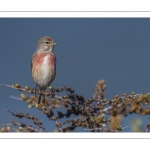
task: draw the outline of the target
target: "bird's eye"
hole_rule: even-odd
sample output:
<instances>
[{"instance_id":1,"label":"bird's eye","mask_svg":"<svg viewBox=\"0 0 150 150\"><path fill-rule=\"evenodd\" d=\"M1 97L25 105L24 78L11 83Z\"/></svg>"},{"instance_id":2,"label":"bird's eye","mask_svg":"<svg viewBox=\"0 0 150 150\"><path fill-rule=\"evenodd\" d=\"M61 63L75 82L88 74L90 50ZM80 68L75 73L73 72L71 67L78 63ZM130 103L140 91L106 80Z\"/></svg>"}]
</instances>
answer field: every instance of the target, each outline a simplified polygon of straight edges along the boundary
<instances>
[{"instance_id":1,"label":"bird's eye","mask_svg":"<svg viewBox=\"0 0 150 150\"><path fill-rule=\"evenodd\" d=\"M44 42L47 44L49 44L49 42Z\"/></svg>"}]
</instances>

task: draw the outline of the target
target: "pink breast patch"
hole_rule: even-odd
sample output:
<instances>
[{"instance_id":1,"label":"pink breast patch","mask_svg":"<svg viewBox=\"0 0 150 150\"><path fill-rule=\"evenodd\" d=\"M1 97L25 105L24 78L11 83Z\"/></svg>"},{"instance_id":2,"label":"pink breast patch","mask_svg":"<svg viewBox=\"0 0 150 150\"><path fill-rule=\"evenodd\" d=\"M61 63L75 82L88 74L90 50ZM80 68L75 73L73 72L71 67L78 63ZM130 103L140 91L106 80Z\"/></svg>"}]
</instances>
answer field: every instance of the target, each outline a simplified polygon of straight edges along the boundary
<instances>
[{"instance_id":1,"label":"pink breast patch","mask_svg":"<svg viewBox=\"0 0 150 150\"><path fill-rule=\"evenodd\" d=\"M47 54L36 54L33 64L35 66L37 66L42 65L44 58L46 55Z\"/></svg>"},{"instance_id":2,"label":"pink breast patch","mask_svg":"<svg viewBox=\"0 0 150 150\"><path fill-rule=\"evenodd\" d=\"M55 65L55 55L52 53L50 53L49 61L49 65L52 67L56 66Z\"/></svg>"},{"instance_id":3,"label":"pink breast patch","mask_svg":"<svg viewBox=\"0 0 150 150\"><path fill-rule=\"evenodd\" d=\"M34 66L38 66L42 65L45 59L45 57L48 57L47 61L47 65L49 65L51 67L55 67L55 55L52 53L45 53L47 54L43 53L45 54L36 54L34 58L33 65Z\"/></svg>"}]
</instances>

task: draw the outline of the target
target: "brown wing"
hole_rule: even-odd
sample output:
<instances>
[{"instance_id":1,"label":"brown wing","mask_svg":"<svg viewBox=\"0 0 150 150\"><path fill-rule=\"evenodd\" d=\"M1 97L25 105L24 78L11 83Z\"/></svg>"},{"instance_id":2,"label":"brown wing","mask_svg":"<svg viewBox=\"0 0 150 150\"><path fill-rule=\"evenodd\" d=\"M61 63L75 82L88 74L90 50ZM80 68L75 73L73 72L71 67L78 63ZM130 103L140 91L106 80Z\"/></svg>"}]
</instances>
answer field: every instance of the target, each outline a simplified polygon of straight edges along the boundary
<instances>
[{"instance_id":1,"label":"brown wing","mask_svg":"<svg viewBox=\"0 0 150 150\"><path fill-rule=\"evenodd\" d=\"M55 68L56 66L56 62L57 62L55 54L54 53L55 58L54 62L55 60Z\"/></svg>"},{"instance_id":2,"label":"brown wing","mask_svg":"<svg viewBox=\"0 0 150 150\"><path fill-rule=\"evenodd\" d=\"M33 61L35 57L36 53L34 53L32 57L31 64L31 68L32 70L33 62Z\"/></svg>"}]
</instances>

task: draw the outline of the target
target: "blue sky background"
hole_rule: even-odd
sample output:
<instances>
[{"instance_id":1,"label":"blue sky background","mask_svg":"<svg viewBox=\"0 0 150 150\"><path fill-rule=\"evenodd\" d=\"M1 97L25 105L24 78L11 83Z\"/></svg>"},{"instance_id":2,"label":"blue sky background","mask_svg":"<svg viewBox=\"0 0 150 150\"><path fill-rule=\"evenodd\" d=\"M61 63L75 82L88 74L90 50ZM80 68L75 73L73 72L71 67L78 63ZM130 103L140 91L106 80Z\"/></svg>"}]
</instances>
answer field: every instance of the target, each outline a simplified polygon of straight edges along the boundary
<instances>
[{"instance_id":1,"label":"blue sky background","mask_svg":"<svg viewBox=\"0 0 150 150\"><path fill-rule=\"evenodd\" d=\"M130 94L133 90L136 93L145 93L150 91L149 87L150 83L150 57L150 19L130 18L131 19L111 18L57 18L39 18L35 19L31 18L30 19L0 18L0 83L10 84L20 83L23 88L26 85L32 88L36 87L31 78L31 72L30 65L32 56L35 50L38 39L43 36L51 36L58 44L55 48L55 52L57 59L57 69L55 81L51 84L55 87L59 87L64 85L69 86L75 89L76 93L83 95L87 98L89 98L93 95L94 87L98 80L104 79L107 85L106 96L110 100L116 93L120 96L124 93ZM16 113L21 110L25 113L29 113L36 116L43 121L44 125L48 131L53 131L55 127L53 122L49 121L47 117L41 114L41 112L35 109L29 109L25 103L9 98L10 95L19 96L21 92L5 87L0 87L0 124L4 123L8 123L14 120L20 122L30 123L32 122L25 119L18 119L2 109L7 108ZM133 115L135 116L130 116L123 122L123 126L129 125L131 120L142 117L144 124L148 123L148 116L144 117L140 115ZM75 131L82 131L84 130L79 128ZM128 128L124 131L130 131Z\"/></svg>"}]
</instances>

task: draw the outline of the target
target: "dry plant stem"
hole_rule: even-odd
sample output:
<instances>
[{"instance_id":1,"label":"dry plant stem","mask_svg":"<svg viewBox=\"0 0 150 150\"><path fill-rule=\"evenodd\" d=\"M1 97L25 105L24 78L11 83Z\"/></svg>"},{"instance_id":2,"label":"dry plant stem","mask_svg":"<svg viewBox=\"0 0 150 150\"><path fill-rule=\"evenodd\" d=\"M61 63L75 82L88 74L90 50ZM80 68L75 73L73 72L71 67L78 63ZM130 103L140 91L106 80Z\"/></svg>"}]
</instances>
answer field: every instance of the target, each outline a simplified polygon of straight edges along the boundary
<instances>
[{"instance_id":1,"label":"dry plant stem","mask_svg":"<svg viewBox=\"0 0 150 150\"><path fill-rule=\"evenodd\" d=\"M117 130L113 130L105 128L94 128L92 129L83 129L86 130L97 130L111 132L120 132ZM130 126L126 126L122 128L121 129L121 130L125 130L123 129L128 128L132 126L133 125L128 125Z\"/></svg>"},{"instance_id":2,"label":"dry plant stem","mask_svg":"<svg viewBox=\"0 0 150 150\"><path fill-rule=\"evenodd\" d=\"M149 118L149 122L146 126L146 131L144 132L149 132L150 130L150 116Z\"/></svg>"},{"instance_id":3,"label":"dry plant stem","mask_svg":"<svg viewBox=\"0 0 150 150\"><path fill-rule=\"evenodd\" d=\"M150 124L148 124L145 132L149 132L150 130L150 126L149 128Z\"/></svg>"},{"instance_id":4,"label":"dry plant stem","mask_svg":"<svg viewBox=\"0 0 150 150\"><path fill-rule=\"evenodd\" d=\"M18 117L19 118L23 118L24 117L28 119L31 119L35 125L36 125L40 128L45 132L47 132L40 122L39 123L37 117L31 116L28 114L24 115L22 112L18 114L14 114L14 113L7 109L3 109L5 110L12 114L14 116Z\"/></svg>"},{"instance_id":5,"label":"dry plant stem","mask_svg":"<svg viewBox=\"0 0 150 150\"><path fill-rule=\"evenodd\" d=\"M33 93L46 95L50 95L50 92L44 92L40 91L36 90L38 91L33 91L31 90L27 91L27 90L23 88L19 88L13 87L9 85L5 84L0 84L0 86L5 86L15 89L22 91L28 92L29 93ZM112 108L112 106L110 106L104 109L105 110L100 110L93 114L97 115L101 113L105 113L110 114L108 110ZM126 97L121 97L117 99L113 99L105 103L103 103L103 106L108 105L108 104L116 101L120 99L125 100L123 99L130 97L128 96ZM58 98L57 99L62 101L65 102L67 101L63 99L62 96L55 95L54 98ZM66 100L71 104L73 104L77 105L77 103L72 101L69 99ZM132 95L136 97L140 95L141 94L135 94L137 95ZM99 99L94 100L93 98L93 101L95 101ZM117 105L120 106L121 106L121 104ZM87 104L87 102L84 103Z\"/></svg>"},{"instance_id":6,"label":"dry plant stem","mask_svg":"<svg viewBox=\"0 0 150 150\"><path fill-rule=\"evenodd\" d=\"M19 97L11 96L10 97L10 98L15 99L21 101L23 101L23 99Z\"/></svg>"},{"instance_id":7,"label":"dry plant stem","mask_svg":"<svg viewBox=\"0 0 150 150\"><path fill-rule=\"evenodd\" d=\"M62 108L68 110L70 109L68 108L67 108L62 105L55 104L55 105L51 103L49 104L52 106L58 108ZM22 98L13 96L10 96L10 98L15 99L20 101L24 101ZM38 104L36 102L32 101L34 104Z\"/></svg>"},{"instance_id":8,"label":"dry plant stem","mask_svg":"<svg viewBox=\"0 0 150 150\"><path fill-rule=\"evenodd\" d=\"M14 89L21 91L22 91L34 94L42 94L48 96L50 95L51 91L47 92L49 91L42 92L44 91L36 90L37 89L30 90L32 89L28 90L27 90L23 88L18 87L20 88L18 88L11 85L5 84L0 84L0 86L4 86ZM62 92L63 90L70 92L72 94L75 92L69 88L68 89L68 90L65 89L65 86L64 88L60 88L60 89L53 91L56 92Z\"/></svg>"},{"instance_id":9,"label":"dry plant stem","mask_svg":"<svg viewBox=\"0 0 150 150\"><path fill-rule=\"evenodd\" d=\"M98 111L95 113L93 114L98 115L101 113L111 114L109 112L110 109L112 109L112 106L110 106L108 107L103 110ZM125 98L130 98L129 97L128 95L127 97L123 98L125 97L121 97L117 99L113 99L105 103L104 102L104 106L109 104L111 101L111 103L116 101L120 99L122 99L124 102ZM133 96L135 96L135 98L140 95L142 94L137 94ZM117 107L124 105L122 104L118 104Z\"/></svg>"},{"instance_id":10,"label":"dry plant stem","mask_svg":"<svg viewBox=\"0 0 150 150\"><path fill-rule=\"evenodd\" d=\"M34 90L27 90L23 88L17 88L13 86L5 84L0 84L0 86L4 86L17 90L26 92L34 94L38 94L42 95L40 94L48 96L51 94L51 91L47 92L48 91L45 92L33 89ZM67 100L67 102L68 100L70 104L75 104L75 102L73 102L69 99L64 100L61 96L55 95L54 98L56 98L64 102ZM69 91L71 94L75 93L71 90L70 92L68 89L68 93ZM59 89L62 89L58 92L60 92L64 90L66 89L64 88L65 89L61 88Z\"/></svg>"},{"instance_id":11,"label":"dry plant stem","mask_svg":"<svg viewBox=\"0 0 150 150\"><path fill-rule=\"evenodd\" d=\"M11 126L12 125L19 126L23 127L23 130L28 131L30 130L30 132L39 132L41 131L37 129L26 125L22 123L18 123L13 121L12 123L5 124L1 124L0 126ZM16 129L12 128L15 130L18 130Z\"/></svg>"},{"instance_id":12,"label":"dry plant stem","mask_svg":"<svg viewBox=\"0 0 150 150\"><path fill-rule=\"evenodd\" d=\"M101 132L99 131L106 132L120 132L116 130L112 130L105 128L94 128L92 129L83 129L86 130L91 130L93 132L94 131L95 132L96 131Z\"/></svg>"},{"instance_id":13,"label":"dry plant stem","mask_svg":"<svg viewBox=\"0 0 150 150\"><path fill-rule=\"evenodd\" d=\"M131 127L133 125L128 125L130 126L123 127L121 130L125 129L126 128Z\"/></svg>"},{"instance_id":14,"label":"dry plant stem","mask_svg":"<svg viewBox=\"0 0 150 150\"><path fill-rule=\"evenodd\" d=\"M50 99L46 98L45 103L41 102L39 105L37 97L32 96L30 97L22 93L19 97L9 96L14 99L19 100L26 102L29 106L29 108L33 107L39 110L51 120L54 121L58 131L61 132L65 132L73 130L77 127L81 127L86 130L90 130L92 132L119 132L131 126L122 127L120 126L111 129L106 127L111 121L111 116L115 117L116 115L122 116L126 116L129 114L135 113L145 115L150 114L150 109L148 105L146 105L150 103L150 93L142 94L136 94L133 92L129 95L123 94L120 98L117 94L110 100L105 99L105 93L106 85L103 79L97 83L95 88L95 92L93 97L85 100L83 96L78 95L74 93L74 90L69 87L64 86L59 88L55 88L51 87L49 91L40 91L35 88L31 90L28 86L21 88L19 84L12 85L12 86L5 84L0 84L0 86L6 86L13 89L26 92L33 94L41 94L46 96L50 96ZM34 124L38 126L42 131L46 131L41 122L38 122L37 117L32 116L28 114L24 115L21 111L17 114L5 109L13 115L19 118L23 118L24 117L32 120ZM67 120L61 123L57 120L64 117L69 118L72 114L76 116L80 116L81 114L81 119L77 119ZM66 110L66 113L62 113L61 111L57 111L57 115L55 115L54 110L56 108L62 108ZM68 96L64 95L65 96L57 95L55 94L64 91L69 92ZM149 132L150 128L149 122L146 129L146 132ZM63 127L67 124L70 127ZM25 131L30 132L29 128Z\"/></svg>"}]
</instances>

